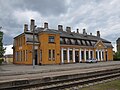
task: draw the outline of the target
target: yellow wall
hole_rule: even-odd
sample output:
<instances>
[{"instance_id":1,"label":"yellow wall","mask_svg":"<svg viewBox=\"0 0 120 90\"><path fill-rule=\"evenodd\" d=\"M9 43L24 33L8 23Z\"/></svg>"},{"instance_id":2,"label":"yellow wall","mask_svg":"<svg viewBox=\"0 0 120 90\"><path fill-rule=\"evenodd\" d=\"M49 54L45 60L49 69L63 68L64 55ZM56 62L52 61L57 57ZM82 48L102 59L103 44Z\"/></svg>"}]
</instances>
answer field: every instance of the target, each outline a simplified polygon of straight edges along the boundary
<instances>
[{"instance_id":1,"label":"yellow wall","mask_svg":"<svg viewBox=\"0 0 120 90\"><path fill-rule=\"evenodd\" d=\"M40 46L40 50L42 50L42 62L40 63L45 64L59 64L60 62L60 35L58 34L52 34L44 33L40 33L39 36L39 41L41 42ZM49 50L55 50L55 60L49 60L49 55L48 57L49 52L48 54ZM54 36L55 38L55 42L53 43L49 43L49 36Z\"/></svg>"},{"instance_id":2,"label":"yellow wall","mask_svg":"<svg viewBox=\"0 0 120 90\"><path fill-rule=\"evenodd\" d=\"M38 46L38 58L37 62L38 60L37 64L60 64L61 61L59 60L61 59L60 48L66 48L66 51L68 47L71 49L75 48L76 49L89 50L89 49L94 51L94 58L96 58L96 49L102 49L106 50L106 48L102 42L100 41L98 41L98 42L95 46L94 48L82 47L78 45L72 46L74 45L64 45L60 46L60 34L53 34L42 32L43 33L39 33L39 35L38 39L40 43L41 44L37 44L34 46ZM13 55L14 59L13 57L13 63L18 64L32 64L32 42L31 44L27 44L25 41L25 34L23 34L19 35L19 36L15 38L15 42ZM25 60L25 57L22 53L23 58L22 56L22 61L16 61L15 58L15 53L16 51L21 52L19 51L25 52L23 51L27 50L27 60ZM113 53L112 48L108 48L107 51L108 60L113 60ZM54 60L50 60L49 57L49 50L55 50L55 58ZM54 36L55 40L55 42L53 43L49 43L49 36ZM42 62L40 59L40 53L42 50ZM106 57L105 56L106 56L104 52L104 60L106 61ZM64 60L65 63L68 63L67 60ZM70 60L70 63L73 63L73 60ZM84 60L83 61L84 63Z\"/></svg>"}]
</instances>

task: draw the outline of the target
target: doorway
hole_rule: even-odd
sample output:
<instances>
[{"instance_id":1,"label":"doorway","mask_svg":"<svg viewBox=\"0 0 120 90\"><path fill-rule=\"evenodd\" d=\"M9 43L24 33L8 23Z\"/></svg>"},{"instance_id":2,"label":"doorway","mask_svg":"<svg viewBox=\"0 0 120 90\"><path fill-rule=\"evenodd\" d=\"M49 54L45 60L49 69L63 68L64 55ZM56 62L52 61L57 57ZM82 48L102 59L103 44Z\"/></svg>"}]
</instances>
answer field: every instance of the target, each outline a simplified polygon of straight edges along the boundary
<instances>
[{"instance_id":1,"label":"doorway","mask_svg":"<svg viewBox=\"0 0 120 90\"><path fill-rule=\"evenodd\" d=\"M36 49L35 51L35 65L37 65L38 59L38 54Z\"/></svg>"},{"instance_id":2,"label":"doorway","mask_svg":"<svg viewBox=\"0 0 120 90\"><path fill-rule=\"evenodd\" d=\"M106 60L107 62L107 51L105 52Z\"/></svg>"},{"instance_id":3,"label":"doorway","mask_svg":"<svg viewBox=\"0 0 120 90\"><path fill-rule=\"evenodd\" d=\"M79 63L79 51L75 51L75 62L78 63Z\"/></svg>"}]
</instances>

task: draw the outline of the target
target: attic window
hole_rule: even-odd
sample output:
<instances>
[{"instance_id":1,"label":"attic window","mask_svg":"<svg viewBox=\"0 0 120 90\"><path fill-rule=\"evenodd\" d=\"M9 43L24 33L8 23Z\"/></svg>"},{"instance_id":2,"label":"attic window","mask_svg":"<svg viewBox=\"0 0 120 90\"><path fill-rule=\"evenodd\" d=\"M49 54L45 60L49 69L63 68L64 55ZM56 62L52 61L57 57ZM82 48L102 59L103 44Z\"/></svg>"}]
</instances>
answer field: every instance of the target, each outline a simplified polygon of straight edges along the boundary
<instances>
[{"instance_id":1,"label":"attic window","mask_svg":"<svg viewBox=\"0 0 120 90\"><path fill-rule=\"evenodd\" d=\"M63 38L60 38L60 44L64 44L64 42Z\"/></svg>"},{"instance_id":2,"label":"attic window","mask_svg":"<svg viewBox=\"0 0 120 90\"><path fill-rule=\"evenodd\" d=\"M72 44L75 44L75 40L74 39L70 39Z\"/></svg>"},{"instance_id":3,"label":"attic window","mask_svg":"<svg viewBox=\"0 0 120 90\"><path fill-rule=\"evenodd\" d=\"M67 38L65 38L65 40L66 44L70 44L71 43L69 39Z\"/></svg>"},{"instance_id":4,"label":"attic window","mask_svg":"<svg viewBox=\"0 0 120 90\"><path fill-rule=\"evenodd\" d=\"M80 40L77 40L78 45L82 45L81 44Z\"/></svg>"},{"instance_id":5,"label":"attic window","mask_svg":"<svg viewBox=\"0 0 120 90\"><path fill-rule=\"evenodd\" d=\"M85 40L81 40L82 44L82 45L86 45Z\"/></svg>"}]
</instances>

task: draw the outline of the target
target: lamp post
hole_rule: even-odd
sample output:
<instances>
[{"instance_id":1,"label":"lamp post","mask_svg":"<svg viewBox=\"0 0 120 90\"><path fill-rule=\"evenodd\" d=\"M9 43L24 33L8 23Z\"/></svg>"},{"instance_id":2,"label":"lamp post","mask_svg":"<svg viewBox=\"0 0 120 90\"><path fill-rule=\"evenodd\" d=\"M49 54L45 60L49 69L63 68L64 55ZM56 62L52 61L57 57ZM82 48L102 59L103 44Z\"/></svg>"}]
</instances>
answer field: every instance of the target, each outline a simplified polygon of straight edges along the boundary
<instances>
[{"instance_id":1,"label":"lamp post","mask_svg":"<svg viewBox=\"0 0 120 90\"><path fill-rule=\"evenodd\" d=\"M35 52L34 54L35 48L35 27L37 26L34 26L33 29L33 49L32 56L33 64L32 62L33 66L33 70L35 67Z\"/></svg>"}]
</instances>

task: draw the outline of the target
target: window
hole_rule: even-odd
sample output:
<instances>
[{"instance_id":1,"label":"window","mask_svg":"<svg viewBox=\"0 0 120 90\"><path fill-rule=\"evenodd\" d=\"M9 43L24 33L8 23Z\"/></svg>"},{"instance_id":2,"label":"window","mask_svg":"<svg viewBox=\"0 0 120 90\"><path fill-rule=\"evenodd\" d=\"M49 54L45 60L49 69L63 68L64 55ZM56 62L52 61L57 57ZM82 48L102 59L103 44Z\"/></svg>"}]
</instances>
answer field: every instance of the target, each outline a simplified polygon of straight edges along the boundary
<instances>
[{"instance_id":1,"label":"window","mask_svg":"<svg viewBox=\"0 0 120 90\"><path fill-rule=\"evenodd\" d=\"M23 50L23 59L25 62L25 50Z\"/></svg>"},{"instance_id":2,"label":"window","mask_svg":"<svg viewBox=\"0 0 120 90\"><path fill-rule=\"evenodd\" d=\"M86 45L85 40L81 40L83 45Z\"/></svg>"},{"instance_id":3,"label":"window","mask_svg":"<svg viewBox=\"0 0 120 90\"><path fill-rule=\"evenodd\" d=\"M90 51L90 57L92 60L93 56L93 51Z\"/></svg>"},{"instance_id":4,"label":"window","mask_svg":"<svg viewBox=\"0 0 120 90\"><path fill-rule=\"evenodd\" d=\"M86 45L90 46L90 42L88 41L86 41Z\"/></svg>"},{"instance_id":5,"label":"window","mask_svg":"<svg viewBox=\"0 0 120 90\"><path fill-rule=\"evenodd\" d=\"M65 50L63 50L63 60L67 60L67 51Z\"/></svg>"},{"instance_id":6,"label":"window","mask_svg":"<svg viewBox=\"0 0 120 90\"><path fill-rule=\"evenodd\" d=\"M86 51L86 59L89 59L89 53L90 52Z\"/></svg>"},{"instance_id":7,"label":"window","mask_svg":"<svg viewBox=\"0 0 120 90\"><path fill-rule=\"evenodd\" d=\"M55 42L54 37L55 36L49 36L49 43L54 43Z\"/></svg>"},{"instance_id":8,"label":"window","mask_svg":"<svg viewBox=\"0 0 120 90\"><path fill-rule=\"evenodd\" d=\"M99 58L101 61L101 52L99 50Z\"/></svg>"},{"instance_id":9,"label":"window","mask_svg":"<svg viewBox=\"0 0 120 90\"><path fill-rule=\"evenodd\" d=\"M70 39L66 38L65 39L66 44L71 44Z\"/></svg>"},{"instance_id":10,"label":"window","mask_svg":"<svg viewBox=\"0 0 120 90\"><path fill-rule=\"evenodd\" d=\"M60 44L64 44L64 42L63 38L60 38Z\"/></svg>"},{"instance_id":11,"label":"window","mask_svg":"<svg viewBox=\"0 0 120 90\"><path fill-rule=\"evenodd\" d=\"M52 53L51 55L51 50L49 50L49 60L51 60L52 56L51 58Z\"/></svg>"},{"instance_id":12,"label":"window","mask_svg":"<svg viewBox=\"0 0 120 90\"><path fill-rule=\"evenodd\" d=\"M48 54L49 52L49 58L47 59L51 60L55 60L55 50L53 50L49 49Z\"/></svg>"},{"instance_id":13,"label":"window","mask_svg":"<svg viewBox=\"0 0 120 90\"><path fill-rule=\"evenodd\" d=\"M73 58L73 52L71 51L69 51L69 55L70 55L69 59L72 60Z\"/></svg>"},{"instance_id":14,"label":"window","mask_svg":"<svg viewBox=\"0 0 120 90\"><path fill-rule=\"evenodd\" d=\"M81 44L80 40L77 40L78 45L82 45Z\"/></svg>"},{"instance_id":15,"label":"window","mask_svg":"<svg viewBox=\"0 0 120 90\"><path fill-rule=\"evenodd\" d=\"M52 52L53 56L52 54L53 58L52 56L53 60L55 60L55 50L51 50L54 52Z\"/></svg>"},{"instance_id":16,"label":"window","mask_svg":"<svg viewBox=\"0 0 120 90\"><path fill-rule=\"evenodd\" d=\"M16 57L15 58L17 62L18 60L18 56L19 54L17 50L16 52Z\"/></svg>"},{"instance_id":17,"label":"window","mask_svg":"<svg viewBox=\"0 0 120 90\"><path fill-rule=\"evenodd\" d=\"M73 39L69 39L71 40L71 44L75 45L73 44L75 44L75 40Z\"/></svg>"},{"instance_id":18,"label":"window","mask_svg":"<svg viewBox=\"0 0 120 90\"><path fill-rule=\"evenodd\" d=\"M102 50L102 57L104 60L104 52Z\"/></svg>"},{"instance_id":19,"label":"window","mask_svg":"<svg viewBox=\"0 0 120 90\"><path fill-rule=\"evenodd\" d=\"M96 59L98 59L97 50L96 52Z\"/></svg>"},{"instance_id":20,"label":"window","mask_svg":"<svg viewBox=\"0 0 120 90\"><path fill-rule=\"evenodd\" d=\"M81 51L81 58L84 59L84 51Z\"/></svg>"}]
</instances>

